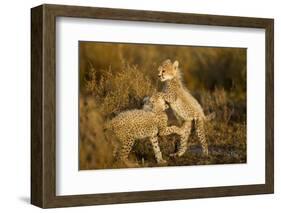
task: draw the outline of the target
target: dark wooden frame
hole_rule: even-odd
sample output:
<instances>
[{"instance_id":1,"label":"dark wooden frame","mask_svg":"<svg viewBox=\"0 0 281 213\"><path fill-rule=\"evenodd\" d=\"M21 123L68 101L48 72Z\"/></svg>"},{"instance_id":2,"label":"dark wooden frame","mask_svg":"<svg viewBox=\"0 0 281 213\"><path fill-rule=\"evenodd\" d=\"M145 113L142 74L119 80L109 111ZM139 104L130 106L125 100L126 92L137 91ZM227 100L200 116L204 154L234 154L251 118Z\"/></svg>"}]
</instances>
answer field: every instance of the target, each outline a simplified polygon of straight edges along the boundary
<instances>
[{"instance_id":1,"label":"dark wooden frame","mask_svg":"<svg viewBox=\"0 0 281 213\"><path fill-rule=\"evenodd\" d=\"M31 119L31 203L42 208L90 205L122 203L155 201L200 198L259 194L274 193L274 19L240 17L176 13L132 10L101 8L54 5L42 5L31 9ZM55 66L56 62L55 54L56 48L56 43L55 39L56 31L56 17L70 17L104 19L170 23L237 27L258 28L265 29L266 35L266 137L266 163L265 172L266 170L265 184L236 186L228 186L188 189L177 189L152 191L112 193L101 194L56 196L56 100L56 70Z\"/></svg>"}]
</instances>

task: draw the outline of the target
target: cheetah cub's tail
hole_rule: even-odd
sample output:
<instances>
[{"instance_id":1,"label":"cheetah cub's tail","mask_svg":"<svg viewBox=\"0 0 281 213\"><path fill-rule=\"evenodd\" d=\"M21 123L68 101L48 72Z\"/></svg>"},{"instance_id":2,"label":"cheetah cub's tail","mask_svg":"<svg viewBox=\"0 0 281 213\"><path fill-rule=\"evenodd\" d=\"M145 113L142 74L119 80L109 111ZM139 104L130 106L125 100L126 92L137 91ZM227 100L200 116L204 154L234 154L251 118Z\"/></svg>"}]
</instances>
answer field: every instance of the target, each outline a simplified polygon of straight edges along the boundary
<instances>
[{"instance_id":1,"label":"cheetah cub's tail","mask_svg":"<svg viewBox=\"0 0 281 213\"><path fill-rule=\"evenodd\" d=\"M215 119L216 115L216 113L214 112L211 113L205 116L205 121L210 121L214 119Z\"/></svg>"}]
</instances>

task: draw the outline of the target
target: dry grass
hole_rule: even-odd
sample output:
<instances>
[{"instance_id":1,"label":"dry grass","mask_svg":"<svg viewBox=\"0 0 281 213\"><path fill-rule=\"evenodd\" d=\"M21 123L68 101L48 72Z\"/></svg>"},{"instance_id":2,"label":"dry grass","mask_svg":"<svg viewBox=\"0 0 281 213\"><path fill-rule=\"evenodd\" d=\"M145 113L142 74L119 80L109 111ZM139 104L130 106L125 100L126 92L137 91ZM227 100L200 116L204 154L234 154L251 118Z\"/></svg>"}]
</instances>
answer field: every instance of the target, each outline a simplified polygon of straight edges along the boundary
<instances>
[{"instance_id":1,"label":"dry grass","mask_svg":"<svg viewBox=\"0 0 281 213\"><path fill-rule=\"evenodd\" d=\"M84 80L86 93L95 99L99 105L100 111L104 116L108 116L112 114L116 114L125 109L132 108L140 108L142 101L145 96L149 96L154 93L156 89L149 78L142 73L136 66L131 66L127 64L123 64L122 68L118 73L114 74L110 68L104 72L101 76L97 77L97 72L92 66L88 71Z\"/></svg>"},{"instance_id":2,"label":"dry grass","mask_svg":"<svg viewBox=\"0 0 281 213\"><path fill-rule=\"evenodd\" d=\"M79 164L81 169L119 168L123 165L117 165L113 156L113 147L119 143L110 132L103 132L104 121L111 118L118 113L128 109L141 108L143 98L152 94L161 88L161 84L157 81L157 68L158 62L170 55L177 55L173 58L179 59L183 74L184 83L201 104L206 114L215 112L217 117L206 125L207 138L209 145L210 157L203 157L201 153L201 147L193 131L189 140L190 147L183 157L174 159L168 156L175 151L179 141L178 136L174 135L159 139L160 148L169 166L196 165L203 164L242 163L246 162L246 63L246 51L241 49L217 48L201 48L190 47L186 48L172 47L147 46L111 44L98 44L85 42L80 44L80 147ZM151 146L147 139L136 142L129 157L141 166L146 167L157 166ZM178 124L172 112L168 109L169 124Z\"/></svg>"}]
</instances>

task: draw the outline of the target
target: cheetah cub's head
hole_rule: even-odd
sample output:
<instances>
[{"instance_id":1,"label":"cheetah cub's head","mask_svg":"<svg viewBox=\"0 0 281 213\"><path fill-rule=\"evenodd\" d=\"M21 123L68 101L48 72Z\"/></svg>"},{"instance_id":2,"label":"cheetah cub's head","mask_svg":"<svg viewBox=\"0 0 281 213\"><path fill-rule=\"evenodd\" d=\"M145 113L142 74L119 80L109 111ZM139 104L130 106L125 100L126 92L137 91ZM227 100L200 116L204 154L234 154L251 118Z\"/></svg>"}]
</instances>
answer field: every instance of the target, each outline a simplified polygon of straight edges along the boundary
<instances>
[{"instance_id":1,"label":"cheetah cub's head","mask_svg":"<svg viewBox=\"0 0 281 213\"><path fill-rule=\"evenodd\" d=\"M162 82L173 79L174 78L178 75L178 69L179 63L176 59L173 64L170 59L167 59L159 66L158 71L159 71L158 76L159 78Z\"/></svg>"},{"instance_id":2,"label":"cheetah cub's head","mask_svg":"<svg viewBox=\"0 0 281 213\"><path fill-rule=\"evenodd\" d=\"M152 111L157 113L158 112L162 112L169 108L169 107L165 102L165 101L160 94L157 93L153 95L150 98L146 97L144 98L144 102L143 109L146 111Z\"/></svg>"}]
</instances>

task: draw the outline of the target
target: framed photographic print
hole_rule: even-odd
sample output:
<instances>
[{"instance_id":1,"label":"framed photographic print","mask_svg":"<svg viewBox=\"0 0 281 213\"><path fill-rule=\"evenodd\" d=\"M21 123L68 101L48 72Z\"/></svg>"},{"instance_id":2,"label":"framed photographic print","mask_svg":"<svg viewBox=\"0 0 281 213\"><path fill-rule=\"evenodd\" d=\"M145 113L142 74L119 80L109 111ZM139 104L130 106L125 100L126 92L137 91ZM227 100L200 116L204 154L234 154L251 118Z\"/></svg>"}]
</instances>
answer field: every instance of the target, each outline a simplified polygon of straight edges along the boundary
<instances>
[{"instance_id":1,"label":"framed photographic print","mask_svg":"<svg viewBox=\"0 0 281 213\"><path fill-rule=\"evenodd\" d=\"M31 97L32 122L31 143L31 203L42 208L169 200L274 193L274 19L192 14L58 5L42 5L31 9Z\"/></svg>"}]
</instances>

